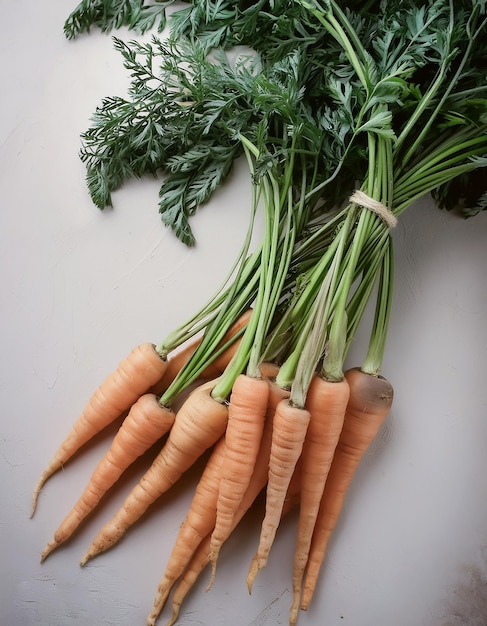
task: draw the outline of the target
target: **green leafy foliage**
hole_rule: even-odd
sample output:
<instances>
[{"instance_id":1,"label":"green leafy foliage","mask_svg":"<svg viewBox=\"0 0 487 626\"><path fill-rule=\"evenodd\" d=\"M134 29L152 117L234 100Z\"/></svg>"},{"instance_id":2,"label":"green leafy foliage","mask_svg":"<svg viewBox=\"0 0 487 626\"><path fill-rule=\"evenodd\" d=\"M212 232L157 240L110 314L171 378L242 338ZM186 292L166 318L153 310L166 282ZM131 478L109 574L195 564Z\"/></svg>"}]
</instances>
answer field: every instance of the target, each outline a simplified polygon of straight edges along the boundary
<instances>
[{"instance_id":1,"label":"green leafy foliage","mask_svg":"<svg viewBox=\"0 0 487 626\"><path fill-rule=\"evenodd\" d=\"M176 0L82 0L67 18L64 25L64 32L67 38L71 39L83 32L88 32L93 27L99 28L103 32L107 32L124 27L136 30L142 33L156 27L158 32L162 32L167 24L166 8L173 4Z\"/></svg>"},{"instance_id":2,"label":"green leafy foliage","mask_svg":"<svg viewBox=\"0 0 487 626\"><path fill-rule=\"evenodd\" d=\"M397 144L394 168L398 180L405 165L422 176L410 193L428 189L443 207L449 207L466 183L444 186L456 171L467 181L471 170L484 167L470 157L483 157L484 144L469 152L467 148L452 160L444 181L435 170L427 180L427 168L414 169L426 146L441 144L437 131L455 127L474 127L485 134L486 116L485 61L487 57L483 3L460 2L453 13L451 3L439 0L426 4L408 0L401 2L342 3L318 0L284 0L239 2L196 0L171 12L169 37L163 41L154 36L149 44L113 40L132 79L127 97L106 97L93 115L92 125L83 135L82 159L86 162L88 186L94 202L101 208L111 204L111 193L128 178L164 174L160 203L161 218L187 245L195 244L188 219L227 177L235 159L242 154L241 136L245 137L277 163L285 163L292 136L299 136L300 151L318 155L319 170L314 159L298 161L312 176L319 195L326 184L326 196L320 199L324 207L343 202L357 180L366 180L371 136ZM86 1L76 9L78 13L103 12L102 29L117 28L123 23L134 26L151 5L133 0L115 1L108 6ZM467 202L481 208L484 189L478 189L478 202ZM170 2L157 2L158 9L169 6Z\"/></svg>"}]
</instances>

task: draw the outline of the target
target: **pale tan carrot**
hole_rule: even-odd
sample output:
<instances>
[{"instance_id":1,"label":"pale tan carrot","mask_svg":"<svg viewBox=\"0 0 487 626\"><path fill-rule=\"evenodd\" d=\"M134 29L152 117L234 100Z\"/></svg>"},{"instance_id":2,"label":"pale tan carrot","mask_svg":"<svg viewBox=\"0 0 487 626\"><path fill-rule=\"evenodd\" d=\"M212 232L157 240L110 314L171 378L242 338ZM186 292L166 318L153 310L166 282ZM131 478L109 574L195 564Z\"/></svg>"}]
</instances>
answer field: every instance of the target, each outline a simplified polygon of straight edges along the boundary
<instances>
[{"instance_id":1,"label":"pale tan carrot","mask_svg":"<svg viewBox=\"0 0 487 626\"><path fill-rule=\"evenodd\" d=\"M182 575L187 564L202 541L214 528L216 517L216 506L226 447L225 438L222 437L212 451L199 480L188 512L180 528L163 576L159 584L154 603L154 607L147 619L147 624L154 624L165 604L171 589L177 579Z\"/></svg>"},{"instance_id":2,"label":"pale tan carrot","mask_svg":"<svg viewBox=\"0 0 487 626\"><path fill-rule=\"evenodd\" d=\"M393 387L384 377L367 374L356 367L344 373L350 388L350 396L341 433L327 478L313 535L308 559L301 603L301 609L306 610L311 602L330 537L335 527L344 503L346 494L362 458L390 411L393 399Z\"/></svg>"},{"instance_id":3,"label":"pale tan carrot","mask_svg":"<svg viewBox=\"0 0 487 626\"><path fill-rule=\"evenodd\" d=\"M209 586L211 585L215 575L217 558L221 547L231 533L233 526L233 518L243 496L250 482L261 443L268 403L269 391L268 382L262 378L255 378L242 373L237 378L232 388L229 404L228 424L225 435L226 445L218 496L216 521L211 540L212 579Z\"/></svg>"},{"instance_id":4,"label":"pale tan carrot","mask_svg":"<svg viewBox=\"0 0 487 626\"><path fill-rule=\"evenodd\" d=\"M313 379L307 393L306 406L311 416L301 456L301 481L300 508L293 568L293 600L290 612L290 626L296 625L300 604L302 583L314 529L326 480L342 428L350 393L348 382L346 378L339 381L330 381L316 374Z\"/></svg>"},{"instance_id":5,"label":"pale tan carrot","mask_svg":"<svg viewBox=\"0 0 487 626\"><path fill-rule=\"evenodd\" d=\"M273 432L266 495L266 510L262 526L258 548L250 566L246 582L250 593L253 582L259 570L266 566L269 553L273 543L279 524L287 490L297 462L301 454L304 441L310 418L310 412L304 408L294 406L286 399L280 401L275 411L273 423Z\"/></svg>"},{"instance_id":6,"label":"pale tan carrot","mask_svg":"<svg viewBox=\"0 0 487 626\"><path fill-rule=\"evenodd\" d=\"M115 371L109 375L91 397L87 405L60 446L44 471L35 487L33 495L31 516L34 515L40 491L47 480L67 462L84 444L110 424L127 410L161 378L167 366L167 361L161 358L152 343L143 343L132 350L130 354L120 363Z\"/></svg>"},{"instance_id":7,"label":"pale tan carrot","mask_svg":"<svg viewBox=\"0 0 487 626\"><path fill-rule=\"evenodd\" d=\"M175 421L164 446L148 470L129 494L122 506L112 519L103 526L81 561L81 566L95 556L116 544L123 536L128 528L138 520L154 502L174 484L186 470L190 468L203 453L218 441L225 431L228 414L227 405L213 399L211 392L217 381L213 380L205 383L194 389L177 412Z\"/></svg>"},{"instance_id":8,"label":"pale tan carrot","mask_svg":"<svg viewBox=\"0 0 487 626\"><path fill-rule=\"evenodd\" d=\"M176 417L172 410L162 406L158 401L158 397L153 394L145 394L138 399L131 409L114 438L110 447L95 469L85 489L80 497L54 534L54 538L47 545L41 554L41 563L55 549L70 538L78 528L84 519L94 510L102 498L131 464L169 431Z\"/></svg>"}]
</instances>

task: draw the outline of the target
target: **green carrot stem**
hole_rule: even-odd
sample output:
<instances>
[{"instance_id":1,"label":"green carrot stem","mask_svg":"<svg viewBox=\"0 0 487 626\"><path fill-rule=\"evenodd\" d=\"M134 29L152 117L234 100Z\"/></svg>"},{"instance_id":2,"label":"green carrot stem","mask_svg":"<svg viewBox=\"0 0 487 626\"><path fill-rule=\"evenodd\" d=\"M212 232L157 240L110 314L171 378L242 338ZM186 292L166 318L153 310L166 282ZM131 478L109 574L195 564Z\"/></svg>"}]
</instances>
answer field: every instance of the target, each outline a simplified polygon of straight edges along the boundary
<instances>
[{"instance_id":1,"label":"green carrot stem","mask_svg":"<svg viewBox=\"0 0 487 626\"><path fill-rule=\"evenodd\" d=\"M384 353L391 312L392 304L394 280L394 261L393 244L391 238L387 247L387 252L383 257L376 306L374 321L367 354L361 368L363 372L376 376L380 375Z\"/></svg>"}]
</instances>

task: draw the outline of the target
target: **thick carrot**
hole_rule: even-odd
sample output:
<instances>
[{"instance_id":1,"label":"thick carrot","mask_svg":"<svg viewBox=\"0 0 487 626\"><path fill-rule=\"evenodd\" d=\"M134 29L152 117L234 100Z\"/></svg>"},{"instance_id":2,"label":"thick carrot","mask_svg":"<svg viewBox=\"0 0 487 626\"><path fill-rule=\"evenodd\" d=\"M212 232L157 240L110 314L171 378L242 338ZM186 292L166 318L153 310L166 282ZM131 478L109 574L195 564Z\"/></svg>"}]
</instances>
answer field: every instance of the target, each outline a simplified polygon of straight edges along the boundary
<instances>
[{"instance_id":1,"label":"thick carrot","mask_svg":"<svg viewBox=\"0 0 487 626\"><path fill-rule=\"evenodd\" d=\"M266 566L269 553L272 546L279 523L288 487L294 472L296 464L301 454L304 441L310 418L310 412L304 408L294 406L285 398L278 403L274 416L271 452L269 462L268 480L266 494L266 510L261 530L259 546L250 566L247 581L249 592L251 592L253 582L259 570Z\"/></svg>"},{"instance_id":2,"label":"thick carrot","mask_svg":"<svg viewBox=\"0 0 487 626\"><path fill-rule=\"evenodd\" d=\"M105 493L113 486L125 469L169 431L174 421L175 415L172 410L161 406L156 395L152 394L145 394L138 399L123 422L107 452L98 464L81 496L54 534L54 539L48 543L41 555L41 562L56 548L70 538L82 522L96 507Z\"/></svg>"},{"instance_id":3,"label":"thick carrot","mask_svg":"<svg viewBox=\"0 0 487 626\"><path fill-rule=\"evenodd\" d=\"M154 624L158 616L163 608L171 589L175 582L183 573L186 566L203 539L211 532L215 524L219 482L222 474L222 469L226 444L223 436L215 446L204 468L195 491L188 513L180 528L163 576L159 584L154 603L154 607L147 619L147 624Z\"/></svg>"},{"instance_id":4,"label":"thick carrot","mask_svg":"<svg viewBox=\"0 0 487 626\"><path fill-rule=\"evenodd\" d=\"M252 377L242 373L237 378L232 388L229 405L228 423L225 435L226 445L218 496L216 521L211 540L211 559L213 568L212 582L214 578L217 559L221 547L232 531L233 517L250 482L259 450L263 432L269 394L269 384L265 379Z\"/></svg>"},{"instance_id":5,"label":"thick carrot","mask_svg":"<svg viewBox=\"0 0 487 626\"><path fill-rule=\"evenodd\" d=\"M217 381L213 380L205 383L194 389L177 412L174 424L165 444L151 466L127 497L121 508L110 521L105 524L96 537L81 561L82 566L90 559L114 545L122 538L128 528L139 519L153 502L170 488L195 461L224 434L227 421L228 412L226 404L212 399L211 392Z\"/></svg>"},{"instance_id":6,"label":"thick carrot","mask_svg":"<svg viewBox=\"0 0 487 626\"><path fill-rule=\"evenodd\" d=\"M301 604L303 611L308 608L314 592L330 536L335 527L341 511L347 491L359 464L370 444L389 413L393 399L393 387L385 378L364 373L357 367L344 373L350 388L350 396L340 437L335 452L325 486L310 548Z\"/></svg>"},{"instance_id":7,"label":"thick carrot","mask_svg":"<svg viewBox=\"0 0 487 626\"><path fill-rule=\"evenodd\" d=\"M350 393L348 382L346 378L339 381L330 381L316 374L312 381L307 394L306 406L311 415L301 457L301 481L300 508L293 568L293 601L290 614L290 626L296 624L300 604L302 584L313 533L326 480L342 428Z\"/></svg>"},{"instance_id":8,"label":"thick carrot","mask_svg":"<svg viewBox=\"0 0 487 626\"><path fill-rule=\"evenodd\" d=\"M143 343L132 350L130 354L120 363L115 371L109 375L91 397L87 405L67 436L42 474L34 490L32 502L32 512L30 516L34 515L40 491L48 478L58 470L87 442L133 405L141 395L147 392L162 376L167 366L167 360L161 358L152 343Z\"/></svg>"}]
</instances>

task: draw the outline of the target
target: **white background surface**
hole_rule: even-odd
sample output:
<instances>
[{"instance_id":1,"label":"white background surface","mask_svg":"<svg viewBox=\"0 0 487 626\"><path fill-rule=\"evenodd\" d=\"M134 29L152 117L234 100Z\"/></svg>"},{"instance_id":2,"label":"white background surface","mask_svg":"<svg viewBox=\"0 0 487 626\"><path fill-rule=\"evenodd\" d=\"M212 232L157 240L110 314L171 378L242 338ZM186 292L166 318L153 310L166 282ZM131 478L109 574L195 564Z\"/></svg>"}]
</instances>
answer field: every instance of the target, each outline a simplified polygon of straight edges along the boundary
<instances>
[{"instance_id":1,"label":"white background surface","mask_svg":"<svg viewBox=\"0 0 487 626\"><path fill-rule=\"evenodd\" d=\"M108 36L95 32L74 42L65 41L61 27L72 6L60 0L44 3L21 0L1 5L0 219L1 291L0 533L3 572L0 587L0 623L4 626L30 625L135 626L144 624L173 542L192 495L195 477L185 478L174 492L161 500L116 548L81 569L77 563L101 524L113 514L145 465L139 462L75 538L40 565L39 553L80 493L110 438L101 437L48 483L42 492L36 517L29 519L32 489L40 473L93 390L131 348L142 340L157 342L194 312L219 284L247 222L248 183L243 169L192 222L199 244L192 252L186 249L162 226L157 213L158 181L134 182L114 195L115 210L102 213L91 204L84 182L84 167L78 158L79 136L103 95L123 94L128 78ZM300 617L301 626L481 626L487 624L487 419L487 300L485 282L487 263L487 214L468 221L440 212L427 201L416 204L402 219L395 233L397 256L397 292L384 368L397 393L392 415L360 468L332 542L312 608ZM267 569L260 574L249 598L244 579L259 536L256 516L224 547L214 588L205 595L205 575L183 608L180 624L214 626L269 626L287 624L295 518L290 518L281 529ZM352 366L364 356L364 340L359 334L349 358Z\"/></svg>"}]
</instances>

